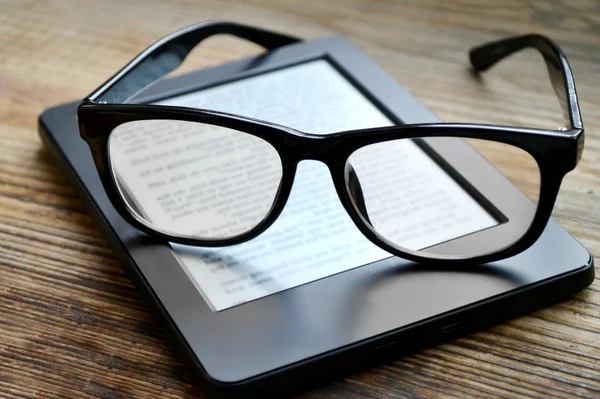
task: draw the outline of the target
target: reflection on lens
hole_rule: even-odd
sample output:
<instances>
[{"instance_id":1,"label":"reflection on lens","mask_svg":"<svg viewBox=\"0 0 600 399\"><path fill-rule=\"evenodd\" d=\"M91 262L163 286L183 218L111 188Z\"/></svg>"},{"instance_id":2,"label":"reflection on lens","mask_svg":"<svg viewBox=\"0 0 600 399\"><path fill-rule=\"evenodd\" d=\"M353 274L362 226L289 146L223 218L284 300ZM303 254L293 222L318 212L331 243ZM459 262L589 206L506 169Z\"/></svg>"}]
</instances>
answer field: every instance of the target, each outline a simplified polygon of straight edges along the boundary
<instances>
[{"instance_id":1,"label":"reflection on lens","mask_svg":"<svg viewBox=\"0 0 600 399\"><path fill-rule=\"evenodd\" d=\"M533 157L523 150L507 144L485 140L468 139L468 144L460 138L429 138L422 140L405 139L383 142L360 148L348 158L345 175L347 189L356 210L377 235L399 250L420 251L423 256L432 255L439 257L474 257L496 252L513 244L523 236L533 221L540 190L540 171Z\"/></svg>"},{"instance_id":2,"label":"reflection on lens","mask_svg":"<svg viewBox=\"0 0 600 399\"><path fill-rule=\"evenodd\" d=\"M122 124L112 131L109 142L110 165L118 187L130 211L150 227L172 235L204 239L230 238L247 232L257 226L268 214L276 198L282 175L282 165L277 151L267 142L250 134L218 126L184 121L164 120L143 120Z\"/></svg>"},{"instance_id":3,"label":"reflection on lens","mask_svg":"<svg viewBox=\"0 0 600 399\"><path fill-rule=\"evenodd\" d=\"M533 157L523 150L517 147L502 143L493 141L467 138L466 141L474 148L490 163L497 169L536 204L539 200L540 188L540 174L538 165Z\"/></svg>"}]
</instances>

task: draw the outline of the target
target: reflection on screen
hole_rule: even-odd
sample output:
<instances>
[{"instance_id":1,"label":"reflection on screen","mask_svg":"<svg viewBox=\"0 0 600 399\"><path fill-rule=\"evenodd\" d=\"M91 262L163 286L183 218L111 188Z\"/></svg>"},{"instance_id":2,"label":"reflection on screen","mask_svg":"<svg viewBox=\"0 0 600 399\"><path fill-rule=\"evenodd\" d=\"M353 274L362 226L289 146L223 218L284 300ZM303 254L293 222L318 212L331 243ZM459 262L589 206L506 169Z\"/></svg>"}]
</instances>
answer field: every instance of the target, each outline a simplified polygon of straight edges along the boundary
<instances>
[{"instance_id":1,"label":"reflection on screen","mask_svg":"<svg viewBox=\"0 0 600 399\"><path fill-rule=\"evenodd\" d=\"M265 232L254 240L235 246L214 249L188 247L172 244L173 249L181 264L214 311L218 311L389 257L388 253L369 242L357 229L339 202L327 166L315 161L304 161L299 164L290 198L278 220ZM306 132L325 134L346 130L393 125L391 121L325 60L318 60L171 98L159 103L222 111L270 121ZM377 159L377 165L399 177L410 189L412 201L406 201L405 209L395 209L394 214L386 215L384 202L379 209L371 209L368 213L384 215L390 231L406 236L410 248L424 248L493 226L497 223L485 210L412 141L406 141ZM174 135L166 140L150 133L129 142L120 143L118 150L129 163L119 169L119 179L141 212L151 220L159 220L167 226L173 215L165 214L164 197L180 202L196 201L189 209L207 209L206 198L219 198L219 187L232 188L227 184L216 184L210 190L217 190L212 197L199 192L194 180L198 167L211 169L200 161L214 159L203 153L213 152L213 148L199 145L186 134ZM198 160L178 166L178 178L169 180L161 187L160 194L152 189L156 177L142 160L152 158L155 169L185 158ZM189 225L192 232L208 215L192 211L183 218L177 218L178 230ZM234 147L232 151L220 151L219 162L239 162L240 153ZM435 198L430 207L416 207L420 199ZM432 230L431 216L445 219ZM361 170L369 171L369 159L362 159ZM135 149L136 157L124 157ZM161 146L151 140L165 140ZM398 152L398 156L389 156L392 150Z\"/></svg>"}]
</instances>

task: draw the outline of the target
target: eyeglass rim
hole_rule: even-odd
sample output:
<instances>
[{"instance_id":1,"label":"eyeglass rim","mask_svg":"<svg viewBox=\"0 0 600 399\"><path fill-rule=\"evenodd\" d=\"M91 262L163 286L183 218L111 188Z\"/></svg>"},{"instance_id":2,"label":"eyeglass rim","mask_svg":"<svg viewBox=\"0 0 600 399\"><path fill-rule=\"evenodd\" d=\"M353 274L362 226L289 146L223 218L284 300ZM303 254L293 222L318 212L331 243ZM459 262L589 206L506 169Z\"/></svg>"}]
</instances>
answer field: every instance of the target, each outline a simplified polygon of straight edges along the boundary
<instances>
[{"instance_id":1,"label":"eyeglass rim","mask_svg":"<svg viewBox=\"0 0 600 399\"><path fill-rule=\"evenodd\" d=\"M335 135L321 136L304 133L266 122L220 113L180 108L174 116L171 109L164 110L164 116L153 107L146 108L135 105L126 106L128 112L123 112L124 108L115 109L112 105L103 105L105 112L98 112L98 108L87 116L89 125L100 126L99 121L110 115L116 126L129 121L168 119L205 123L211 122L216 125L231 128L262 138L274 147L282 160L282 182L277 196L270 211L262 222L244 234L229 238L210 240L170 234L159 230L133 215L119 192L118 185L111 171L107 136L95 137L94 144L100 151L95 158L98 170L105 171L102 175L110 197L121 215L140 230L180 244L210 247L239 244L254 238L266 230L279 216L288 199L295 176L296 166L302 159L322 160L330 168L338 196L354 222L367 238L392 254L414 261L451 260L447 257L438 257L401 250L385 244L384 239L369 230L360 219L360 215L353 213L354 207L345 193L347 187L339 185L345 181L341 175L341 167L352 153L362 147L387 140L430 137L466 137L496 141L514 145L529 153L539 163L542 180L538 210L529 231L520 241L532 244L542 232L549 217L563 176L575 167L576 135L570 136L549 130L503 127L493 125L440 123L434 124L404 125L344 132ZM522 247L520 243L508 251L501 251L489 255L470 258L456 258L456 262L490 262L520 252ZM556 156L573 161L569 164L556 162ZM318 153L308 153L309 148L319 148ZM325 153L336 154L336 157L322 158Z\"/></svg>"}]
</instances>

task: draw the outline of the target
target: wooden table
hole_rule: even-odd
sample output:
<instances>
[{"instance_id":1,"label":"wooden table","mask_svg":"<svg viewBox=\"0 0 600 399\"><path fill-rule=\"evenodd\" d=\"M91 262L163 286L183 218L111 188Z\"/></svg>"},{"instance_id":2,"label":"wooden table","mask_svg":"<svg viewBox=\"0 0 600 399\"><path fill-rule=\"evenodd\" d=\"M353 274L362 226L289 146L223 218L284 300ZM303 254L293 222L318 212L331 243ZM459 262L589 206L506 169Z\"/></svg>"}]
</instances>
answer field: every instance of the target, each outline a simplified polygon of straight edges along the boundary
<instances>
[{"instance_id":1,"label":"wooden table","mask_svg":"<svg viewBox=\"0 0 600 399\"><path fill-rule=\"evenodd\" d=\"M560 111L540 57L532 52L517 55L477 81L468 73L466 52L471 46L508 35L533 31L550 35L564 48L574 71L587 133L585 153L581 165L565 179L553 216L596 256L600 255L600 4L596 1L405 1L313 0L295 1L141 1L67 1L0 0L0 398L94 398L183 398L202 397L156 323L53 160L43 149L37 134L37 116L44 108L81 98L154 40L181 27L207 19L228 19L266 27L310 39L333 34L344 34L445 121L476 121L555 128L561 125ZM600 398L600 284L597 279L592 286L568 301L484 331L302 393L297 397L312 398L493 398ZM194 52L185 70L216 64L257 52L257 48L232 38L214 38Z\"/></svg>"}]
</instances>

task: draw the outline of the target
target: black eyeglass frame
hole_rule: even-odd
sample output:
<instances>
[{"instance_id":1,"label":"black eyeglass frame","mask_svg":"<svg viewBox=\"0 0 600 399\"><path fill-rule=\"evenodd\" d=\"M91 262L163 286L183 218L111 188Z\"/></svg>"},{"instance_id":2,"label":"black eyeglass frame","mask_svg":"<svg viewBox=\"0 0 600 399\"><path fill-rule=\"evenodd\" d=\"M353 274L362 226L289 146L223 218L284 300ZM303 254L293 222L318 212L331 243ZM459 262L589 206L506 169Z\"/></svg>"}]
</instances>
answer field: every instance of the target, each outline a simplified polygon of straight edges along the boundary
<instances>
[{"instance_id":1,"label":"black eyeglass frame","mask_svg":"<svg viewBox=\"0 0 600 399\"><path fill-rule=\"evenodd\" d=\"M550 217L563 177L578 164L583 150L584 134L572 73L566 58L558 46L545 36L531 35L515 37L477 47L470 52L471 63L476 70L483 71L502 59L525 48L534 48L541 52L547 65L551 80L567 119L567 127L556 131L491 125L446 123L404 125L340 132L328 135L309 134L268 122L220 112L182 107L126 103L134 95L178 67L193 48L205 38L218 34L228 34L249 40L270 50L300 41L295 38L247 26L228 22L209 22L193 26L167 36L147 49L81 102L77 110L81 136L89 146L103 185L114 207L125 220L142 231L181 244L211 247L239 244L258 236L275 221L283 209L291 191L297 164L306 159L321 161L329 167L340 201L360 231L371 241L392 254L414 261L422 262L434 259L446 262L491 262L515 255L531 246L541 235ZM485 139L513 145L525 150L537 161L541 176L541 187L537 210L531 225L525 234L512 245L495 252L469 258L425 255L418 251L399 250L373 230L357 210L347 186L345 177L347 160L352 153L363 146L390 140L429 137L456 137ZM237 130L259 137L271 144L279 153L283 170L280 187L270 212L257 226L245 233L231 238L209 240L173 235L150 226L131 211L120 193L111 168L108 146L110 134L117 126L127 122L158 119L177 120L210 124Z\"/></svg>"}]
</instances>

